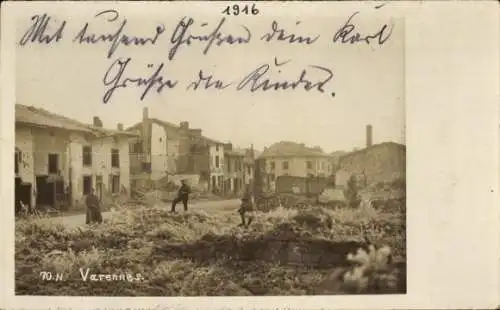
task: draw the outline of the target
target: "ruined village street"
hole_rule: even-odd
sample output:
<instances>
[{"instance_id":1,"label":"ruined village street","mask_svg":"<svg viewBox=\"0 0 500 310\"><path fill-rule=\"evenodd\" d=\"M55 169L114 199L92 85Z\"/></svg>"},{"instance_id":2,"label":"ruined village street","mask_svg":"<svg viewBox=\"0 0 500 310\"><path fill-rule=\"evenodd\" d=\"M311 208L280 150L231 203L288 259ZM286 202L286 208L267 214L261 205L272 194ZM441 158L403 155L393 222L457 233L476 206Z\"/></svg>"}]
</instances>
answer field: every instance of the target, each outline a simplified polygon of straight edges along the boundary
<instances>
[{"instance_id":1,"label":"ruined village street","mask_svg":"<svg viewBox=\"0 0 500 310\"><path fill-rule=\"evenodd\" d=\"M233 199L229 200L209 201L196 201L189 204L189 210L199 210L201 209L209 213L212 210L216 210L218 213L223 212L237 216L236 211L240 203L240 199ZM76 228L85 224L85 214L79 214L75 215L71 215L52 218L47 220L55 221L64 224L68 229ZM182 203L179 203L176 207L176 212L184 212L183 209ZM111 216L112 212L102 212L103 219L107 219ZM166 204L162 205L165 209L170 209L170 204Z\"/></svg>"}]
</instances>

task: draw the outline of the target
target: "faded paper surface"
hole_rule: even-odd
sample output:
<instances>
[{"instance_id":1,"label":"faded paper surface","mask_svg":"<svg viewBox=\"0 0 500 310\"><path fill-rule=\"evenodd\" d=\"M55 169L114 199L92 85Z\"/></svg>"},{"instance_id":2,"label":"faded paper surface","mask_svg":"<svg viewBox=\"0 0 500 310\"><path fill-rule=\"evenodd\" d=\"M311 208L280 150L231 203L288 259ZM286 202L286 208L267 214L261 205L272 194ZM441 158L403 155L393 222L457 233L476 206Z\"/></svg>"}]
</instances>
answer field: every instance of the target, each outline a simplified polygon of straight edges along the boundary
<instances>
[{"instance_id":1,"label":"faded paper surface","mask_svg":"<svg viewBox=\"0 0 500 310\"><path fill-rule=\"evenodd\" d=\"M107 296L247 295L214 300L211 307L312 307L365 308L387 306L414 307L491 304L498 296L498 260L483 261L481 298L459 292L476 279L462 274L469 260L443 254L448 247L458 252L455 225L462 230L481 224L481 239L498 258L498 239L486 242L487 236L498 235L498 212L477 212L462 218L462 202L482 200L484 206L494 205L497 173L482 174L486 183L477 180L465 187L462 157L465 140L472 150L466 162L484 158L483 164L474 162L476 170L496 165L496 135L497 125L493 105L472 106L455 93L467 80L455 81L451 92L445 82L426 84L436 76L449 78L460 56L477 56L477 74L490 77L480 83L484 87L492 86L494 69L487 65L499 43L491 43L493 52L483 47L468 54L450 53L449 64L430 60L443 53L443 40L466 34L466 28L440 35L439 46L431 39L439 33L424 30L417 20L428 22L432 30L439 29L447 15L437 7L390 3L380 6L356 3L290 4L255 3L234 17L223 14L228 4L200 3L137 4L41 3L27 7L19 4L6 7L12 14L4 21L2 41L3 81L9 81L3 92L2 149L16 149L20 186L11 181L2 180L2 196L24 201L24 205L50 205L66 214L81 207L93 187L104 205L127 208L146 217L154 209L165 222L131 228L151 235L143 240L132 234L115 237L134 224L119 223L124 210L104 214L105 224L88 232L74 231L84 225L85 215L67 215L43 221L52 231L56 222L73 233L55 233L29 246L30 238L18 223L16 238L4 238L10 250L36 248L43 261L18 252L6 269L13 279L9 295L50 295L55 304L85 307L66 295ZM335 248L329 251L316 247L315 237L337 242L354 241L363 245L365 236L378 246L389 244L398 260L405 262L408 255L408 288L405 295L312 297L259 297L251 295L288 295L345 294L330 277L338 271ZM255 197L270 192L302 199L308 209L324 198L343 203L340 211L323 206L311 216L333 219L333 228L322 222L313 228L297 220L303 211L278 209L258 211L252 227L239 229L237 210L246 185L252 185ZM188 215L168 216L171 198L161 197L148 210L135 210L129 200L132 192L152 182L160 194L167 192L160 181L167 179L175 183L186 178L199 196L213 201L193 201ZM271 253L278 248L283 251L282 241L255 246L250 263L238 249L196 241L211 232L226 239L243 241L285 229L277 224L283 221L314 233L306 245L288 237L286 257ZM388 219L377 204L380 194L392 190L399 183L408 206L406 218ZM93 273L142 275L137 284L105 279L88 284L86 270ZM144 306L146 299L102 299L96 304L111 307ZM165 304L181 308L207 307L206 299L168 299ZM12 304L33 307L32 297L10 297ZM359 200L351 199L350 176L357 178ZM327 179L320 192L302 180ZM41 186L47 174L63 189ZM484 25L498 25L498 21L481 11ZM2 170L16 165L2 152ZM270 201L257 206L296 205L288 199L286 203ZM38 31L29 31L33 16L38 15ZM399 231L384 231L374 223L379 221ZM48 279L44 271L55 273L58 269L62 279ZM460 40L450 40L452 49L465 49ZM107 261L122 261L123 268L105 266ZM144 127L144 117L162 126ZM327 193L342 193L343 199L332 199ZM85 159L85 146L91 147L91 159ZM121 27L119 41L109 42ZM12 220L15 208L4 209ZM153 306L161 304L156 298L146 302ZM464 121L476 128L465 132ZM423 239L440 240L435 247ZM445 261L445 257L454 257L458 265ZM184 224L170 222L177 216ZM355 228L352 232L346 230L348 222ZM466 11L456 6L458 16ZM172 247L181 240L186 246ZM248 163L253 174L245 174ZM478 229L469 228L468 237ZM334 184L327 183L334 174Z\"/></svg>"}]
</instances>

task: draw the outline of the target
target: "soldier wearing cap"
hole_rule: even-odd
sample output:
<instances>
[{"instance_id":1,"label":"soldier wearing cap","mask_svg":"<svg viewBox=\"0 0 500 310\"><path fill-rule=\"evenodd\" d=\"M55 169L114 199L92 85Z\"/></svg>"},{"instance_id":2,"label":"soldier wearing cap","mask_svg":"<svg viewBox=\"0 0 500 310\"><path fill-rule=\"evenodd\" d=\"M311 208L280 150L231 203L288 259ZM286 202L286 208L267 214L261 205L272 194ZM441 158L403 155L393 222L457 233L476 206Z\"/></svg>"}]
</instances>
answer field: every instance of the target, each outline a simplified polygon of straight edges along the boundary
<instances>
[{"instance_id":1,"label":"soldier wearing cap","mask_svg":"<svg viewBox=\"0 0 500 310\"><path fill-rule=\"evenodd\" d=\"M184 211L188 211L188 203L189 195L191 192L191 190L187 183L185 179L184 179L182 180L181 181L181 187L180 187L176 198L173 200L171 210L173 212L175 212L175 208L176 204L182 201L184 207Z\"/></svg>"},{"instance_id":2,"label":"soldier wearing cap","mask_svg":"<svg viewBox=\"0 0 500 310\"><path fill-rule=\"evenodd\" d=\"M255 210L253 200L252 193L249 186L247 186L242 197L241 202L240 208L238 210L239 215L240 213L241 220L241 224L238 226L243 227L241 226L247 227L250 225L253 220L255 216Z\"/></svg>"}]
</instances>

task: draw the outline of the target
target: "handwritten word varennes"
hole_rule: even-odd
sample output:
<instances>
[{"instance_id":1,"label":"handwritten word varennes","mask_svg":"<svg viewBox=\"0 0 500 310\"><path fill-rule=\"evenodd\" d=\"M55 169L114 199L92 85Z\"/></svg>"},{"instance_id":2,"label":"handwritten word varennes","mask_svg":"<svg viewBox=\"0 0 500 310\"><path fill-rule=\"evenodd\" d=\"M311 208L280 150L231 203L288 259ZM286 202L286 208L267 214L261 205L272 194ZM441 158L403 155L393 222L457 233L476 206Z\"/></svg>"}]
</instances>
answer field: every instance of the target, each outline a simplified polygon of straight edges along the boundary
<instances>
[{"instance_id":1,"label":"handwritten word varennes","mask_svg":"<svg viewBox=\"0 0 500 310\"><path fill-rule=\"evenodd\" d=\"M390 39L394 25L386 23L367 33L358 30L355 19L359 17L359 12L352 13L337 29L332 29L330 37L324 38L317 34L298 34L286 29L276 20L271 22L265 33L253 34L250 26L238 23L229 30L228 21L224 16L215 23L202 22L187 16L180 18L173 29L168 29L162 24L154 25L147 36L135 35L132 24L116 10L111 9L97 12L90 21L78 26L76 33L69 33L67 20L59 21L45 13L31 16L31 23L18 41L20 47L36 44L43 45L56 45L65 40L70 40L72 44L102 46L106 49L105 57L112 62L104 71L102 78L104 93L102 99L103 103L109 103L116 92L123 88L134 87L141 89L140 101L144 100L152 93L160 93L169 89L181 88L187 91L215 90L220 91L232 90L238 92L302 91L313 93L327 94L334 98L335 94L329 87L334 77L333 69L313 62L284 79L274 80L270 77L271 73L278 72L294 60L271 56L268 62L255 64L255 69L239 74L237 78L216 77L205 69L200 69L193 73L194 80L180 81L175 78L175 72L167 72L167 63L176 61L179 55L188 49L199 49L201 57L215 52L219 47L244 46L256 41L264 43L279 42L292 45L308 47L312 46L322 39L333 45L368 45L381 47ZM165 50L165 60L159 63L145 63L144 73L139 76L132 76L128 69L131 64L138 62L130 57L120 56L120 52L130 47L166 49L160 43L170 46ZM108 29L114 29L109 32L103 32L104 25ZM296 21L295 26L300 26L302 21Z\"/></svg>"}]
</instances>

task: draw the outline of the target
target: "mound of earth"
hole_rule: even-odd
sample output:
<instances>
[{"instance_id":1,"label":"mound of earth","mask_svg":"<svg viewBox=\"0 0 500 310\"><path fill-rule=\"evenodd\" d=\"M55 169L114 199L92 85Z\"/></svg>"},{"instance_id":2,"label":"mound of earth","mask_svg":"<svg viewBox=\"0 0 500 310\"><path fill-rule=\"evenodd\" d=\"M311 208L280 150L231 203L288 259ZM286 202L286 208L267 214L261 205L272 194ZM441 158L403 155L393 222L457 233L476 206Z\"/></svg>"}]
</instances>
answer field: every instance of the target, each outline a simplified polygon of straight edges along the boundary
<instances>
[{"instance_id":1,"label":"mound of earth","mask_svg":"<svg viewBox=\"0 0 500 310\"><path fill-rule=\"evenodd\" d=\"M302 236L287 225L282 225L274 230L262 235L215 235L211 234L205 235L199 240L192 243L173 244L168 242L156 245L152 253L157 260L167 257L171 259L189 259L202 262L213 261L224 259L247 261L263 261L272 262L282 265L300 265L312 268L329 268L350 265L346 258L349 253L355 253L360 248L368 246L360 242L350 241L337 242L313 237Z\"/></svg>"},{"instance_id":2,"label":"mound of earth","mask_svg":"<svg viewBox=\"0 0 500 310\"><path fill-rule=\"evenodd\" d=\"M366 275L368 286L360 288L357 283L350 288L344 285L344 277L353 269L353 262L347 257L369 247L363 236L364 217L351 210L339 212L316 207L305 210L289 209L277 209L266 213L258 212L255 220L248 229L238 228L238 214L196 211L173 214L164 209L154 207L131 210L117 210L110 220L101 225L71 230L49 222L26 222L16 223L16 294L41 295L70 295L145 296L284 295L354 293L404 291L404 265L389 265L389 270L377 275ZM371 230L372 237L390 245L395 254L405 251L405 235L398 233L398 227L404 227L404 221L396 214L390 217L372 218L369 223L379 228L388 227L392 229ZM122 282L111 285L107 282L82 282L78 270L83 265L103 273L113 273L119 271L143 274L145 279L142 283ZM41 282L38 274L43 270L55 272L64 271L69 277L63 282Z\"/></svg>"}]
</instances>

